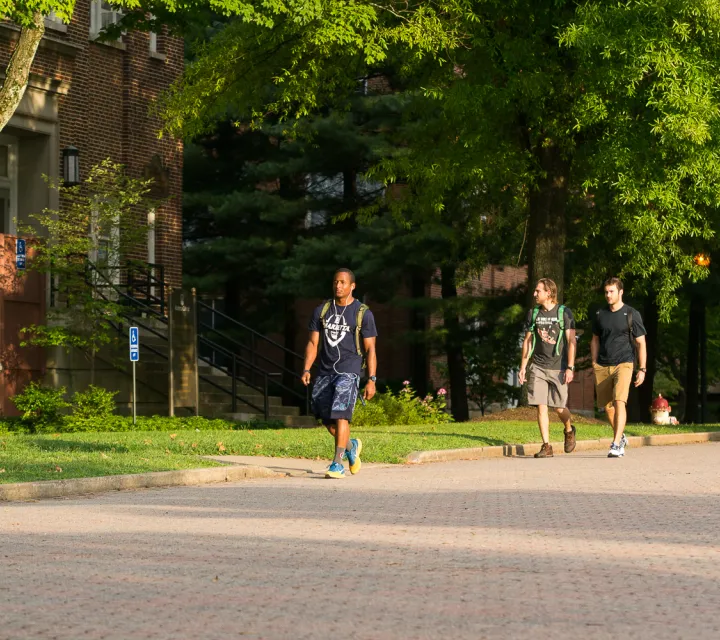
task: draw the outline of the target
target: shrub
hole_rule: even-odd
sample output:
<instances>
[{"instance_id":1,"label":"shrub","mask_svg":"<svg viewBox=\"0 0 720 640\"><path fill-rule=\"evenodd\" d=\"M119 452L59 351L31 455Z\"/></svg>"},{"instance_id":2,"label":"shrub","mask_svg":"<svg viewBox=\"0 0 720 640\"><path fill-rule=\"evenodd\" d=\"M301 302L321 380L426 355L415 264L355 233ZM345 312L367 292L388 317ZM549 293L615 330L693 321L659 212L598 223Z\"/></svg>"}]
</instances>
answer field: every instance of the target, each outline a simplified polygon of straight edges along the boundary
<instances>
[{"instance_id":1,"label":"shrub","mask_svg":"<svg viewBox=\"0 0 720 640\"><path fill-rule=\"evenodd\" d=\"M404 386L398 394L388 391L377 395L370 401L357 406L353 418L353 425L358 426L404 425L417 424L435 424L451 422L454 418L445 411L446 403L445 399L446 393L445 389L440 389L435 396L429 394L424 398L418 398L410 385L409 381L405 381Z\"/></svg>"},{"instance_id":2,"label":"shrub","mask_svg":"<svg viewBox=\"0 0 720 640\"><path fill-rule=\"evenodd\" d=\"M32 382L25 387L22 393L16 395L11 400L22 414L22 421L31 426L31 430L46 424L58 422L60 411L70 405L63 399L66 392L65 387L53 388L37 382Z\"/></svg>"},{"instance_id":3,"label":"shrub","mask_svg":"<svg viewBox=\"0 0 720 640\"><path fill-rule=\"evenodd\" d=\"M106 418L110 416L114 413L115 405L114 397L120 392L116 391L110 391L106 389L92 385L90 385L85 392L77 392L73 395L72 404L72 413L73 417L83 419L89 419Z\"/></svg>"}]
</instances>

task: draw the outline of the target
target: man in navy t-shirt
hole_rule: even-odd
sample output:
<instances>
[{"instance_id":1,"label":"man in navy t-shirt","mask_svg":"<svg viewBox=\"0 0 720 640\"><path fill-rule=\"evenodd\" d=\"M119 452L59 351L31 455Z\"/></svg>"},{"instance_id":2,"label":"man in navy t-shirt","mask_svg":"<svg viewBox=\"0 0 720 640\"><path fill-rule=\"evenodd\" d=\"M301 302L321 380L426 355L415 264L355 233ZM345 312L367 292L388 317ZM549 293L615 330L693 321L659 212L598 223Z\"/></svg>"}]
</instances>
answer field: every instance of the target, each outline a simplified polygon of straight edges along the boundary
<instances>
[{"instance_id":1,"label":"man in navy t-shirt","mask_svg":"<svg viewBox=\"0 0 720 640\"><path fill-rule=\"evenodd\" d=\"M353 272L344 268L335 273L333 282L334 298L318 306L314 311L309 324L309 339L305 353L305 361L302 381L307 387L311 380L311 368L319 354L318 369L312 392L312 409L315 416L321 419L335 439L336 449L334 459L326 473L326 478L341 478L345 476L342 460L347 456L351 473L356 474L361 468L360 455L363 443L358 439L350 439L350 426L363 370L363 351L366 357L368 381L364 391L364 398L370 400L375 394L377 361L375 347L377 332L372 312L352 296L356 284Z\"/></svg>"}]
</instances>

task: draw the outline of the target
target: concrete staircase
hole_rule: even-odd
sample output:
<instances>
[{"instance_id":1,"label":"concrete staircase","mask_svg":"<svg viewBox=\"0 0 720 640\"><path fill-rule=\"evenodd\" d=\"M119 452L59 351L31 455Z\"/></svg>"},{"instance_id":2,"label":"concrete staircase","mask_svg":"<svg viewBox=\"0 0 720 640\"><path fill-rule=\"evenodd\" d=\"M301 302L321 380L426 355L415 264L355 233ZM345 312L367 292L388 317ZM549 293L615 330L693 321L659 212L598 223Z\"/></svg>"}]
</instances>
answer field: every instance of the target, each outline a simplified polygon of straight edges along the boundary
<instances>
[{"instance_id":1,"label":"concrete staircase","mask_svg":"<svg viewBox=\"0 0 720 640\"><path fill-rule=\"evenodd\" d=\"M200 415L207 417L216 417L239 421L256 420L264 420L264 412L260 410L264 405L263 394L238 379L236 386L238 398L235 412L232 412L232 402L231 398L232 378L221 369L199 360L198 364L200 400ZM161 337L150 331L140 328L140 354L142 366L138 373L139 381L159 391L164 387L165 396L167 393L168 341L163 337L167 335L167 326L158 321L143 319L143 323L152 327ZM281 396L269 396L270 420L279 421L287 426L298 427L314 427L318 424L312 416L301 416L299 407L284 405ZM155 407L153 403L143 408L143 414L154 409L154 413L167 415L167 403L160 407ZM147 347L151 347L163 355L155 354Z\"/></svg>"}]
</instances>

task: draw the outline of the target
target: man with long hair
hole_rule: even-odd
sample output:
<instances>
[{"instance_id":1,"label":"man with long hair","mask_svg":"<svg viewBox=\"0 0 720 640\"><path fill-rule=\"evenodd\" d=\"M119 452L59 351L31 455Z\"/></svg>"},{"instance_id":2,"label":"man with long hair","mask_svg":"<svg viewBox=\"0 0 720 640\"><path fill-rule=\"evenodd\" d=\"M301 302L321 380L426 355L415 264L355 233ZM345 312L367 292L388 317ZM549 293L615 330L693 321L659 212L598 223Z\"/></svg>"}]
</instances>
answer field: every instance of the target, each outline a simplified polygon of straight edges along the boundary
<instances>
[{"instance_id":1,"label":"man with long hair","mask_svg":"<svg viewBox=\"0 0 720 640\"><path fill-rule=\"evenodd\" d=\"M537 418L543 444L535 458L553 457L553 450L549 440L549 406L556 411L564 425L564 451L570 454L576 447L576 430L572 424L570 411L566 408L568 396L568 387L574 376L576 351L575 322L571 310L557 302L557 286L551 279L543 278L538 281L533 294L535 305L529 312L526 321L519 377L520 384L528 383L528 403L537 407Z\"/></svg>"}]
</instances>

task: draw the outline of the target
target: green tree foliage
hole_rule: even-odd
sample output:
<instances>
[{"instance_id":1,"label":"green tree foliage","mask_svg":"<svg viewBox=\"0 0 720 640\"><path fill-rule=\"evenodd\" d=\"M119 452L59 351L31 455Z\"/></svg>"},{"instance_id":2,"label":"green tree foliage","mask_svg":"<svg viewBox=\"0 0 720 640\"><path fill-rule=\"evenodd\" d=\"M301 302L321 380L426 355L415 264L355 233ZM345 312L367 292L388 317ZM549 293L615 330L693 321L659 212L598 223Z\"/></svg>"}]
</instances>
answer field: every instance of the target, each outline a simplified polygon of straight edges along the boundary
<instances>
[{"instance_id":1,"label":"green tree foliage","mask_svg":"<svg viewBox=\"0 0 720 640\"><path fill-rule=\"evenodd\" d=\"M515 291L508 295L500 295L484 297L477 301L476 314L467 328L468 336L465 347L469 396L476 403L483 415L491 404L505 405L519 398L520 388L507 383L508 376L518 365L518 348L527 311L522 304L523 291Z\"/></svg>"},{"instance_id":2,"label":"green tree foliage","mask_svg":"<svg viewBox=\"0 0 720 640\"><path fill-rule=\"evenodd\" d=\"M330 104L343 104L349 86L381 60L397 62L415 87L414 110L422 124L405 153L379 162L370 174L388 184L402 179L411 189L403 214L409 221L429 210L442 217L450 210L449 195L485 194L485 207L519 201L527 210L530 278L547 274L563 284L565 250L576 247L595 256L583 273L573 273L572 299L581 314L591 291L611 267L618 273L638 276L638 283L652 282L665 318L677 300L674 292L684 279L698 279L705 274L690 261L696 243L710 240L719 182L717 152L718 4L715 0L650 0L643 2L504 2L488 0L481 2L441 2L394 5L328 3L287 7L271 25L236 21L198 52L197 60L161 105L170 132L206 131L231 104L262 118L267 114L302 116ZM594 252L597 238L607 239L608 253Z\"/></svg>"},{"instance_id":3,"label":"green tree foliage","mask_svg":"<svg viewBox=\"0 0 720 640\"><path fill-rule=\"evenodd\" d=\"M359 106L349 113L329 114L306 120L301 128L291 131L277 124L254 129L246 126L238 130L228 123L220 124L212 135L198 137L186 152L184 217L185 221L185 271L188 282L206 291L223 291L231 314L264 331L278 327L288 302L298 296L327 296L332 270L358 246L352 239L357 224L350 214L376 197L376 187L363 182L360 175L375 150L375 142L366 132L374 126L366 110ZM304 241L315 252L311 260L296 259L295 252L303 253ZM333 220L346 215L346 221L332 224Z\"/></svg>"}]
</instances>

